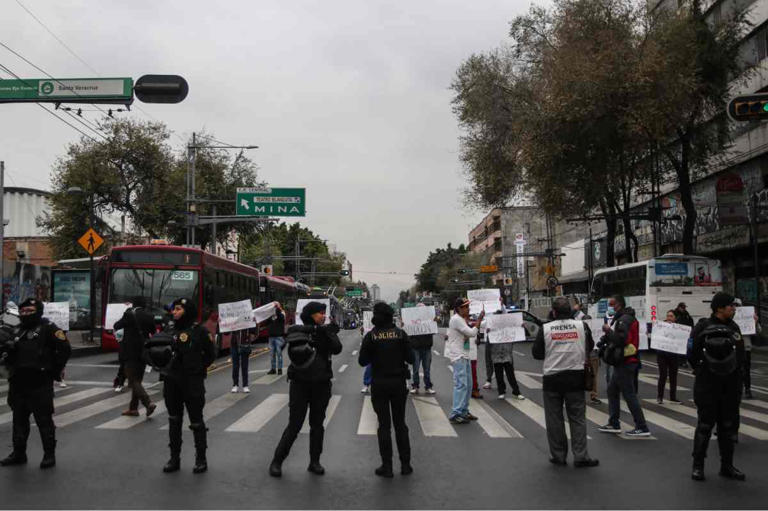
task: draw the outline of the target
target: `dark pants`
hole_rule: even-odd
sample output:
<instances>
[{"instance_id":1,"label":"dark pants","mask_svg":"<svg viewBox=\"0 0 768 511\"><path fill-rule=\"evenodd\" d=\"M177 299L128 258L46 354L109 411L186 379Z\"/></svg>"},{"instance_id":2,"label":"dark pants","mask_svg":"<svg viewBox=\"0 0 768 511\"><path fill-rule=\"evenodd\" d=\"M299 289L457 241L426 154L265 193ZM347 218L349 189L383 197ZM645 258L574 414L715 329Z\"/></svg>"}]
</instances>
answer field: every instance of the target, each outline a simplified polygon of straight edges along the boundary
<instances>
[{"instance_id":1,"label":"dark pants","mask_svg":"<svg viewBox=\"0 0 768 511\"><path fill-rule=\"evenodd\" d=\"M505 372L510 385L511 385L513 394L517 395L521 393L515 376L513 362L506 362L502 363L498 363L494 364L497 383L498 394L506 394L506 384L504 380L504 374Z\"/></svg>"},{"instance_id":2,"label":"dark pants","mask_svg":"<svg viewBox=\"0 0 768 511\"><path fill-rule=\"evenodd\" d=\"M133 367L129 365L126 365L125 372L131 392L131 399L129 405L129 410L138 410L138 405L140 401L146 409L150 406L151 401L147 393L142 384L144 375L144 366L139 366Z\"/></svg>"},{"instance_id":3,"label":"dark pants","mask_svg":"<svg viewBox=\"0 0 768 511\"><path fill-rule=\"evenodd\" d=\"M164 399L168 413L169 425L169 445L172 456L180 456L182 441L182 427L184 408L186 407L190 422L190 428L193 432L195 447L198 452L205 451L207 444L206 434L207 430L203 417L203 410L205 403L205 393L204 380L202 376L193 377L166 377L164 384Z\"/></svg>"},{"instance_id":4,"label":"dark pants","mask_svg":"<svg viewBox=\"0 0 768 511\"><path fill-rule=\"evenodd\" d=\"M113 387L124 386L126 380L125 367L125 362L120 362L119 365L117 374L113 382Z\"/></svg>"},{"instance_id":5,"label":"dark pants","mask_svg":"<svg viewBox=\"0 0 768 511\"><path fill-rule=\"evenodd\" d=\"M486 382L490 383L492 381L494 369L494 365L492 359L492 349L491 345L487 339L486 340L484 349L484 353L486 372Z\"/></svg>"},{"instance_id":6,"label":"dark pants","mask_svg":"<svg viewBox=\"0 0 768 511\"><path fill-rule=\"evenodd\" d=\"M408 392L405 381L394 383L373 383L371 390L371 399L374 411L377 415L379 424L377 432L380 454L384 465L392 465L393 452L391 434L392 425L394 427L396 441L401 464L410 464L411 451L408 434L408 428L405 421L405 411Z\"/></svg>"},{"instance_id":7,"label":"dark pants","mask_svg":"<svg viewBox=\"0 0 768 511\"><path fill-rule=\"evenodd\" d=\"M745 351L745 359L743 375L744 390L747 392L751 392L751 377L750 373L751 369L751 351Z\"/></svg>"},{"instance_id":8,"label":"dark pants","mask_svg":"<svg viewBox=\"0 0 768 511\"><path fill-rule=\"evenodd\" d=\"M7 401L12 410L12 418L13 422L12 439L14 452L21 454L26 452L27 441L30 433L30 415L33 415L39 431L43 448L46 453L54 453L56 444L55 435L55 428L52 415L54 411L53 404L53 391L52 382L39 386L27 387L17 383L11 382Z\"/></svg>"},{"instance_id":9,"label":"dark pants","mask_svg":"<svg viewBox=\"0 0 768 511\"><path fill-rule=\"evenodd\" d=\"M659 374L657 389L657 396L659 400L663 399L667 375L669 375L670 389L670 400L677 401L676 395L678 368L679 359L677 354L659 351L657 354L657 359Z\"/></svg>"},{"instance_id":10,"label":"dark pants","mask_svg":"<svg viewBox=\"0 0 768 511\"><path fill-rule=\"evenodd\" d=\"M729 466L733 465L734 447L734 441L738 432L739 410L741 395L741 379L738 374L721 377L715 376L708 372L697 374L694 386L694 401L697 407L698 421L694 437L694 445L693 456L695 465L703 467L709 442L713 429L717 426L717 436L722 466Z\"/></svg>"},{"instance_id":11,"label":"dark pants","mask_svg":"<svg viewBox=\"0 0 768 511\"><path fill-rule=\"evenodd\" d=\"M610 415L609 420L610 425L616 427L620 427L620 400L622 395L633 417L637 429L647 429L647 425L637 395L634 380L637 374L637 364L627 364L613 367L611 378L608 388L609 411Z\"/></svg>"},{"instance_id":12,"label":"dark pants","mask_svg":"<svg viewBox=\"0 0 768 511\"><path fill-rule=\"evenodd\" d=\"M431 348L413 348L414 362L412 367L413 387L418 389L420 384L419 367L421 364L424 374L424 384L426 389L429 389L433 387L430 370L432 353Z\"/></svg>"},{"instance_id":13,"label":"dark pants","mask_svg":"<svg viewBox=\"0 0 768 511\"><path fill-rule=\"evenodd\" d=\"M282 463L287 456L302 427L309 408L310 443L309 441L310 457L311 462L318 462L323 449L324 423L326 411L331 395L331 382L313 382L291 381L289 392L289 423L282 435L274 454L275 461Z\"/></svg>"},{"instance_id":14,"label":"dark pants","mask_svg":"<svg viewBox=\"0 0 768 511\"><path fill-rule=\"evenodd\" d=\"M248 377L250 351L241 351L237 349L233 349L232 357L232 372L233 386L238 386L239 375L242 379L242 386L247 387L249 382Z\"/></svg>"},{"instance_id":15,"label":"dark pants","mask_svg":"<svg viewBox=\"0 0 768 511\"><path fill-rule=\"evenodd\" d=\"M568 445L563 414L563 407L565 407L571 433L571 445L575 461L580 461L589 458L587 450L586 405L585 392L582 390L569 392L543 391L546 427L551 457L560 460L566 460L568 449Z\"/></svg>"}]
</instances>

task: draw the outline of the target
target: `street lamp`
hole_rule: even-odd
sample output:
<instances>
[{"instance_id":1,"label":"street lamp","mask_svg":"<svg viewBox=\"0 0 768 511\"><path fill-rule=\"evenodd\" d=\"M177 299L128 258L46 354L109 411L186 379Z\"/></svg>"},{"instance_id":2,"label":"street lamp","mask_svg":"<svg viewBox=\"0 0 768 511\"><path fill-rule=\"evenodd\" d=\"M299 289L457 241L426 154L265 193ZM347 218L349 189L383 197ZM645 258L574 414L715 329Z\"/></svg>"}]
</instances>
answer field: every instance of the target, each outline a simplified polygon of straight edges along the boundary
<instances>
[{"instance_id":1,"label":"street lamp","mask_svg":"<svg viewBox=\"0 0 768 511\"><path fill-rule=\"evenodd\" d=\"M89 260L90 284L90 310L89 314L90 318L89 325L89 338L91 343L94 344L95 314L95 282L94 259L93 254L89 253ZM93 194L89 194L88 199L88 219L89 227L93 228ZM74 186L67 189L66 194L74 196L80 196L85 193L82 188Z\"/></svg>"}]
</instances>

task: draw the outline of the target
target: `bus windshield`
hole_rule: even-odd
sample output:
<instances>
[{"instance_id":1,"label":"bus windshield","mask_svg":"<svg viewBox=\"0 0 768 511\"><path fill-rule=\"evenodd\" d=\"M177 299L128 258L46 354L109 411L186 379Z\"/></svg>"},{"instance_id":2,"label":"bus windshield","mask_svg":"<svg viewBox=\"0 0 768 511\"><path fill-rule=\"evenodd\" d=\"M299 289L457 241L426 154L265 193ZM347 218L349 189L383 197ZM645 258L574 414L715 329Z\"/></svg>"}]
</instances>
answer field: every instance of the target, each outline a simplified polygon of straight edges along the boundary
<instances>
[{"instance_id":1,"label":"bus windshield","mask_svg":"<svg viewBox=\"0 0 768 511\"><path fill-rule=\"evenodd\" d=\"M145 308L150 309L153 314L162 316L165 312L163 306L178 298L187 297L197 303L199 278L198 271L136 268L122 268L112 270L110 282L109 297L109 303L136 303L143 300Z\"/></svg>"}]
</instances>

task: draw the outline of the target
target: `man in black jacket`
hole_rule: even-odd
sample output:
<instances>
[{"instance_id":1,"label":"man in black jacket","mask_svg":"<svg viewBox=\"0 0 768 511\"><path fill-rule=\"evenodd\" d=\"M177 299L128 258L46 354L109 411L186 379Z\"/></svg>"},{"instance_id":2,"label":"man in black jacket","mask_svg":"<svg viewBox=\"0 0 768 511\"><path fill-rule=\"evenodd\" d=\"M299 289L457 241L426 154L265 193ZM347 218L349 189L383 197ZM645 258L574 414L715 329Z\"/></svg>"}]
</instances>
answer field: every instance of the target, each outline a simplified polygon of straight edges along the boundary
<instances>
[{"instance_id":1,"label":"man in black jacket","mask_svg":"<svg viewBox=\"0 0 768 511\"><path fill-rule=\"evenodd\" d=\"M147 417L151 416L156 408L156 404L152 402L142 384L145 368L145 363L142 355L145 343L155 332L154 316L145 309L136 303L141 304L140 300L134 300L134 307L127 309L121 319L114 324L114 331L123 330L123 339L120 349L120 359L132 393L128 409L124 411L121 415L132 416L139 416L138 407L139 401L144 405Z\"/></svg>"},{"instance_id":2,"label":"man in black jacket","mask_svg":"<svg viewBox=\"0 0 768 511\"><path fill-rule=\"evenodd\" d=\"M309 422L310 430L309 439L310 461L308 471L321 476L326 472L320 462L323 446L325 413L331 396L331 380L333 375L330 357L341 352L342 346L338 336L339 326L333 323L325 326L326 308L325 304L318 302L310 302L304 308L300 315L303 325L294 325L287 331L288 353L291 363L288 369L289 393L289 422L279 442L269 469L270 476L281 477L282 473L281 467L301 429L309 407Z\"/></svg>"},{"instance_id":3,"label":"man in black jacket","mask_svg":"<svg viewBox=\"0 0 768 511\"><path fill-rule=\"evenodd\" d=\"M371 401L378 418L379 425L377 433L382 465L375 470L376 475L393 478L391 427L393 423L401 466L401 474L408 475L413 472L410 462L411 453L407 426L405 422L405 410L407 398L406 379L408 375L408 364L414 364L414 350L410 348L408 335L393 324L394 310L388 305L380 301L374 306L372 323L374 327L363 339L358 361L362 367L371 364L372 376Z\"/></svg>"}]
</instances>

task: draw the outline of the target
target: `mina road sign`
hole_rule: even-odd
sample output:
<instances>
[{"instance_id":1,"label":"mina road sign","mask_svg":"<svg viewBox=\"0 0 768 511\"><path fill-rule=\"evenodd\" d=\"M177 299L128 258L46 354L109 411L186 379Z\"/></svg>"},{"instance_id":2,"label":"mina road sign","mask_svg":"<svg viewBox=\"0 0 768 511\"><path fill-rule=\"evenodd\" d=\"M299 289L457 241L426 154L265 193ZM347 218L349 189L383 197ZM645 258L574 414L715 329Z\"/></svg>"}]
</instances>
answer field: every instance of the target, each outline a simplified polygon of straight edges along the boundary
<instances>
[{"instance_id":1,"label":"mina road sign","mask_svg":"<svg viewBox=\"0 0 768 511\"><path fill-rule=\"evenodd\" d=\"M69 103L89 103L110 102L130 103L133 99L133 78L98 78L64 79L49 78L51 79L26 79L0 80L0 103L15 102L22 102L59 101Z\"/></svg>"},{"instance_id":2,"label":"mina road sign","mask_svg":"<svg viewBox=\"0 0 768 511\"><path fill-rule=\"evenodd\" d=\"M287 217L304 217L306 212L306 188L238 188L236 198L236 216Z\"/></svg>"}]
</instances>

